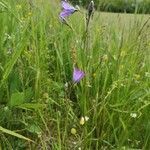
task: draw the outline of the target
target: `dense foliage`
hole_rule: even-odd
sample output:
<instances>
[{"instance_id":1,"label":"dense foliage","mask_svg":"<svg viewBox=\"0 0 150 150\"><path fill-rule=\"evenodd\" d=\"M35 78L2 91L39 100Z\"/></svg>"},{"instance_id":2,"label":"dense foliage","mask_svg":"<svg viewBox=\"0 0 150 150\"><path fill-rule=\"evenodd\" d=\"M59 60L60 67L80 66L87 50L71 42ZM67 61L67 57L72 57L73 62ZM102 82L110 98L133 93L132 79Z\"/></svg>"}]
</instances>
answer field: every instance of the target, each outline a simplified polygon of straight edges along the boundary
<instances>
[{"instance_id":1,"label":"dense foliage","mask_svg":"<svg viewBox=\"0 0 150 150\"><path fill-rule=\"evenodd\" d=\"M123 12L132 13L136 12L141 13L150 13L150 1L148 0L94 0L94 1L98 10L99 8L101 11L116 12ZM91 0L69 0L76 4L80 4L84 6L87 6L90 1Z\"/></svg>"},{"instance_id":2,"label":"dense foliage","mask_svg":"<svg viewBox=\"0 0 150 150\"><path fill-rule=\"evenodd\" d=\"M61 11L60 0L0 0L0 150L150 150L150 60L150 20L148 15L138 15L106 13L100 13L95 11L88 24L85 24L85 12L82 8L80 12L76 12L66 19L70 27L62 23L58 15ZM86 73L84 77L80 82L75 83L74 72L74 65L76 62L78 68Z\"/></svg>"}]
</instances>

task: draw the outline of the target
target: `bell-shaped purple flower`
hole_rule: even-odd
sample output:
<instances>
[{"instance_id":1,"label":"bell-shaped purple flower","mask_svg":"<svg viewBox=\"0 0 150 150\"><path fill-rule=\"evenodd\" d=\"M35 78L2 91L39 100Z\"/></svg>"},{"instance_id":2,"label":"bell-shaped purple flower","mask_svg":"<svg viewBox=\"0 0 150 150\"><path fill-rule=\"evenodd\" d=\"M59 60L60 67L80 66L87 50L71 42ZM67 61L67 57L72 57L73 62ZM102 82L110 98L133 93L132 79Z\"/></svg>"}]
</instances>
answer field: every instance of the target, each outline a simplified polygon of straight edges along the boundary
<instances>
[{"instance_id":1,"label":"bell-shaped purple flower","mask_svg":"<svg viewBox=\"0 0 150 150\"><path fill-rule=\"evenodd\" d=\"M73 73L73 82L78 83L85 75L86 74L82 71L75 67Z\"/></svg>"},{"instance_id":2,"label":"bell-shaped purple flower","mask_svg":"<svg viewBox=\"0 0 150 150\"><path fill-rule=\"evenodd\" d=\"M72 14L76 11L78 10L78 9L70 5L66 0L62 0L61 3L62 7L62 11L59 15L59 19L60 17L61 21L65 21L66 23L66 17L70 16Z\"/></svg>"}]
</instances>

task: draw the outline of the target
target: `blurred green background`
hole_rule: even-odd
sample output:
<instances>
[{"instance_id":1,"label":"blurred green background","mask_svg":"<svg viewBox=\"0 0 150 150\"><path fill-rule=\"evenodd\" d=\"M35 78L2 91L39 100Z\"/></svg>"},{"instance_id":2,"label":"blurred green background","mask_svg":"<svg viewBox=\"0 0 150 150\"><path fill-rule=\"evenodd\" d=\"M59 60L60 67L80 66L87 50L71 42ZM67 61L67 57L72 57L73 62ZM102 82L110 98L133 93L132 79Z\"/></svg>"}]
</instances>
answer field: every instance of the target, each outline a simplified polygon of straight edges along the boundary
<instances>
[{"instance_id":1,"label":"blurred green background","mask_svg":"<svg viewBox=\"0 0 150 150\"><path fill-rule=\"evenodd\" d=\"M120 12L135 13L135 12L138 13L142 13L149 14L150 12L150 0L94 0L96 8L100 10L100 11L115 12ZM91 0L70 0L71 2L75 4L79 4L83 6L87 6L90 1Z\"/></svg>"}]
</instances>

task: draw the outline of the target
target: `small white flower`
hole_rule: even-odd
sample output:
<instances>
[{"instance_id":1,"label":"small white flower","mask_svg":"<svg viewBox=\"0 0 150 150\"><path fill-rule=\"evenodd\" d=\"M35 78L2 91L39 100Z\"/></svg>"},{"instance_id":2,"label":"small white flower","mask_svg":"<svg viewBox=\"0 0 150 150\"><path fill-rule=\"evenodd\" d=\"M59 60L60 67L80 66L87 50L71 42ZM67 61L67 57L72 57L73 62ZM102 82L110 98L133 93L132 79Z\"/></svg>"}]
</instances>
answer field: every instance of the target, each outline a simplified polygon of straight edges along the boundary
<instances>
[{"instance_id":1,"label":"small white flower","mask_svg":"<svg viewBox=\"0 0 150 150\"><path fill-rule=\"evenodd\" d=\"M6 111L10 109L6 106L5 108L4 106L4 111Z\"/></svg>"},{"instance_id":2,"label":"small white flower","mask_svg":"<svg viewBox=\"0 0 150 150\"><path fill-rule=\"evenodd\" d=\"M74 145L78 144L76 143L78 142L73 142Z\"/></svg>"},{"instance_id":3,"label":"small white flower","mask_svg":"<svg viewBox=\"0 0 150 150\"><path fill-rule=\"evenodd\" d=\"M79 42L77 39L76 41L77 45Z\"/></svg>"},{"instance_id":4,"label":"small white flower","mask_svg":"<svg viewBox=\"0 0 150 150\"><path fill-rule=\"evenodd\" d=\"M68 86L68 82L65 83L65 87L67 90Z\"/></svg>"},{"instance_id":5,"label":"small white flower","mask_svg":"<svg viewBox=\"0 0 150 150\"><path fill-rule=\"evenodd\" d=\"M85 116L85 121L88 121L89 119L89 117L87 116Z\"/></svg>"},{"instance_id":6,"label":"small white flower","mask_svg":"<svg viewBox=\"0 0 150 150\"><path fill-rule=\"evenodd\" d=\"M132 113L131 112L130 117L135 118L137 117L137 113Z\"/></svg>"}]
</instances>

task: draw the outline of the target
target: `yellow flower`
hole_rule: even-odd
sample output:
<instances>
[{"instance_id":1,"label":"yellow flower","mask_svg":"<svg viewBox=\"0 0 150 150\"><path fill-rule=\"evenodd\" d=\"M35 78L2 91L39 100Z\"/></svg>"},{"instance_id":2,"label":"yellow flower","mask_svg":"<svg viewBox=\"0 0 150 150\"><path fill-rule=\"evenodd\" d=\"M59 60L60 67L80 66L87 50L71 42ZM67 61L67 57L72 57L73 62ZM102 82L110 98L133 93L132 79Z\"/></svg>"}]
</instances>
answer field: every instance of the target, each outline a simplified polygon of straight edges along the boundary
<instances>
[{"instance_id":1,"label":"yellow flower","mask_svg":"<svg viewBox=\"0 0 150 150\"><path fill-rule=\"evenodd\" d=\"M81 117L80 121L80 125L84 125L85 124L85 120L84 117Z\"/></svg>"},{"instance_id":2,"label":"yellow flower","mask_svg":"<svg viewBox=\"0 0 150 150\"><path fill-rule=\"evenodd\" d=\"M75 128L72 128L71 130L71 134L75 135L77 132Z\"/></svg>"},{"instance_id":3,"label":"yellow flower","mask_svg":"<svg viewBox=\"0 0 150 150\"><path fill-rule=\"evenodd\" d=\"M84 125L86 121L87 122L89 119L89 117L85 116L86 117L81 117L80 120L80 125Z\"/></svg>"}]
</instances>

